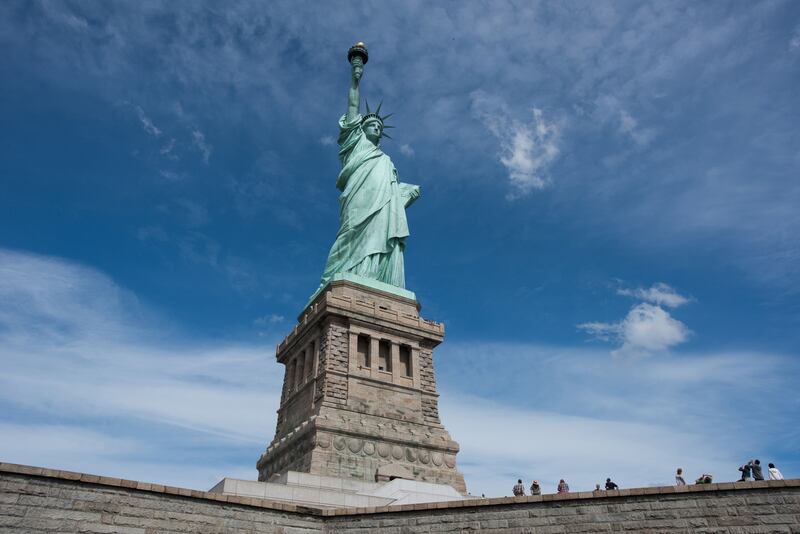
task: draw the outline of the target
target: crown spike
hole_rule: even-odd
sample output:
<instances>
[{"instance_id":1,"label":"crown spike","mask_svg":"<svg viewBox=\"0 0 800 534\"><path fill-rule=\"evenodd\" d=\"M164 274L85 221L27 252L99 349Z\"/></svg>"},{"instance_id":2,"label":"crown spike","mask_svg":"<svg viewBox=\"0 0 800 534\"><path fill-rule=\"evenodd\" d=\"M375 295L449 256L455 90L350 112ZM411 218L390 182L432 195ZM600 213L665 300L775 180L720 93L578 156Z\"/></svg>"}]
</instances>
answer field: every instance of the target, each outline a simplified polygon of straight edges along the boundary
<instances>
[{"instance_id":1,"label":"crown spike","mask_svg":"<svg viewBox=\"0 0 800 534\"><path fill-rule=\"evenodd\" d=\"M383 100L381 99L377 108L375 112L377 116L378 114L379 116L382 105Z\"/></svg>"},{"instance_id":2,"label":"crown spike","mask_svg":"<svg viewBox=\"0 0 800 534\"><path fill-rule=\"evenodd\" d=\"M367 115L368 115L372 113L370 109L369 102L368 104L368 100L365 96L365 100Z\"/></svg>"},{"instance_id":3,"label":"crown spike","mask_svg":"<svg viewBox=\"0 0 800 534\"><path fill-rule=\"evenodd\" d=\"M383 131L382 130L381 136L382 138L393 139L392 137Z\"/></svg>"},{"instance_id":4,"label":"crown spike","mask_svg":"<svg viewBox=\"0 0 800 534\"><path fill-rule=\"evenodd\" d=\"M384 121L390 117L394 115L394 113L391 113L386 115L380 118L382 119L380 120Z\"/></svg>"}]
</instances>

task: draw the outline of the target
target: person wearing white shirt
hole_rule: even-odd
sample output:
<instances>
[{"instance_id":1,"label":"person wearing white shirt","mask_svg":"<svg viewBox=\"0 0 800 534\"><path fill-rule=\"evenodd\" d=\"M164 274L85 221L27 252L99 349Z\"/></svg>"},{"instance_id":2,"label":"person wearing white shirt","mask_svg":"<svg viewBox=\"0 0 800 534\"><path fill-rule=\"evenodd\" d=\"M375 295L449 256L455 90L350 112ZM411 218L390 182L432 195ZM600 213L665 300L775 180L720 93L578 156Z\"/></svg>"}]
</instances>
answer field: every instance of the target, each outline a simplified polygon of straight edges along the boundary
<instances>
[{"instance_id":1,"label":"person wearing white shirt","mask_svg":"<svg viewBox=\"0 0 800 534\"><path fill-rule=\"evenodd\" d=\"M782 474L778 468L772 463L768 463L768 468L769 476L771 480L783 480L784 478Z\"/></svg>"}]
</instances>

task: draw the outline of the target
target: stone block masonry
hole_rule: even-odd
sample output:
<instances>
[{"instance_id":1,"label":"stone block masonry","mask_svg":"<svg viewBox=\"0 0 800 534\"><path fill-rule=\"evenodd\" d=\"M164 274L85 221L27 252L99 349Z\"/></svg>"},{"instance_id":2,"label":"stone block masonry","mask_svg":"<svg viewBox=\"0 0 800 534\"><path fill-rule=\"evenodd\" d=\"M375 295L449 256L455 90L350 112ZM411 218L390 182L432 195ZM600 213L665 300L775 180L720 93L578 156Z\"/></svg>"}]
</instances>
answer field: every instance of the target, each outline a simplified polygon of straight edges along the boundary
<instances>
[{"instance_id":1,"label":"stone block masonry","mask_svg":"<svg viewBox=\"0 0 800 534\"><path fill-rule=\"evenodd\" d=\"M376 532L391 534L474 532L529 534L564 534L594 532L731 534L800 534L800 479L772 481L631 489L596 493L588 492L530 497L513 497L368 508L320 509L245 497L240 497L78 473L0 463L0 533L60 532L144 534L169 533L274 533L278 534L323 533L366 534Z\"/></svg>"},{"instance_id":2,"label":"stone block masonry","mask_svg":"<svg viewBox=\"0 0 800 534\"><path fill-rule=\"evenodd\" d=\"M316 513L304 513L297 506L243 497L237 497L127 480L8 464L0 464L0 533L117 533L121 534L192 533L260 533L279 534L324 532L324 523Z\"/></svg>"},{"instance_id":3,"label":"stone block masonry","mask_svg":"<svg viewBox=\"0 0 800 534\"><path fill-rule=\"evenodd\" d=\"M464 495L466 488L463 477L455 464L459 446L445 429L439 416L434 367L434 349L444 338L444 325L419 317L419 302L348 281L334 281L317 295L298 319L298 323L276 349L276 360L286 367L275 435L258 461L259 480L268 481L291 471L373 482L379 469L392 466L418 481L449 485Z\"/></svg>"}]
</instances>

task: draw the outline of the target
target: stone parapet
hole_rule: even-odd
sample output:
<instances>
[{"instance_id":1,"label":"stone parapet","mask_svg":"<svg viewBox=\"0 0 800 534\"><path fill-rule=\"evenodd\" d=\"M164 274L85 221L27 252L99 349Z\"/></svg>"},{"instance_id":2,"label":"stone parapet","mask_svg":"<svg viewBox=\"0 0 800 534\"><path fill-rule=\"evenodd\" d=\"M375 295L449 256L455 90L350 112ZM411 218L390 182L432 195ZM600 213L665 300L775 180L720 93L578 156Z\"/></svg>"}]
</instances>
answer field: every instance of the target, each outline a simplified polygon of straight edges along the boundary
<instances>
[{"instance_id":1,"label":"stone parapet","mask_svg":"<svg viewBox=\"0 0 800 534\"><path fill-rule=\"evenodd\" d=\"M373 531L414 533L475 531L531 533L624 532L703 533L796 533L800 531L800 479L753 482L643 488L524 497L512 497L388 506L326 509L295 505L255 498L200 491L122 479L6 463L0 463L0 531L14 533L49 532L120 533L223 532L232 533L345 532L361 533Z\"/></svg>"}]
</instances>

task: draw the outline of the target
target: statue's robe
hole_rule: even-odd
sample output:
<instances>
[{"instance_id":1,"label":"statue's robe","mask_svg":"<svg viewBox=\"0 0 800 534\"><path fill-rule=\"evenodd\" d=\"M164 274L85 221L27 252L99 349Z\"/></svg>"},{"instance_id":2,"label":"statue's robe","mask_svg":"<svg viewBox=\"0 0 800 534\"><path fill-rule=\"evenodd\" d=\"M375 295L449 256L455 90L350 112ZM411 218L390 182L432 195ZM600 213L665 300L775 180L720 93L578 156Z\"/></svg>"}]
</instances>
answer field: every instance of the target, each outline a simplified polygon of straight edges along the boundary
<instances>
[{"instance_id":1,"label":"statue's robe","mask_svg":"<svg viewBox=\"0 0 800 534\"><path fill-rule=\"evenodd\" d=\"M406 238L409 234L405 211L405 207L411 203L412 193L418 186L399 183L396 170L389 156L385 154L365 136L361 126L362 118L360 114L348 122L345 115L339 121L340 132L338 143L340 147L339 156L342 167L335 186L342 192L339 198L340 206L340 228L330 252L322 278L323 287L337 273L347 272L405 288L403 255Z\"/></svg>"}]
</instances>

